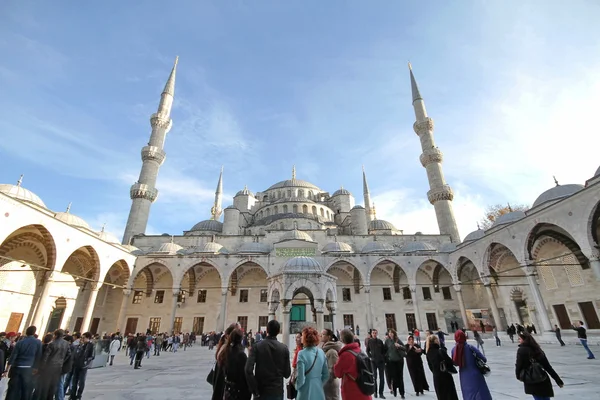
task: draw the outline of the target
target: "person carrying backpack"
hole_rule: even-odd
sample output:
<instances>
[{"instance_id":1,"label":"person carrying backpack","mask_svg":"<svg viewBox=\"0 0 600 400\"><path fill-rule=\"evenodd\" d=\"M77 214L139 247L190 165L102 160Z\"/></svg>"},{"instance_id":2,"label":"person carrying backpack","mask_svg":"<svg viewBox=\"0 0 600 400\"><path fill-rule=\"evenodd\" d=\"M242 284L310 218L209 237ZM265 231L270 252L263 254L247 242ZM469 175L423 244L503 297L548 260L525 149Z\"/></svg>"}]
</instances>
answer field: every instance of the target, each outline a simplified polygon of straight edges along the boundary
<instances>
[{"instance_id":1,"label":"person carrying backpack","mask_svg":"<svg viewBox=\"0 0 600 400\"><path fill-rule=\"evenodd\" d=\"M339 358L333 369L335 376L341 379L341 386L342 400L372 400L371 396L375 391L375 382L370 361L366 355L360 351L360 344L354 341L354 334L348 329L343 329L340 334L340 338L344 346L339 352Z\"/></svg>"}]
</instances>

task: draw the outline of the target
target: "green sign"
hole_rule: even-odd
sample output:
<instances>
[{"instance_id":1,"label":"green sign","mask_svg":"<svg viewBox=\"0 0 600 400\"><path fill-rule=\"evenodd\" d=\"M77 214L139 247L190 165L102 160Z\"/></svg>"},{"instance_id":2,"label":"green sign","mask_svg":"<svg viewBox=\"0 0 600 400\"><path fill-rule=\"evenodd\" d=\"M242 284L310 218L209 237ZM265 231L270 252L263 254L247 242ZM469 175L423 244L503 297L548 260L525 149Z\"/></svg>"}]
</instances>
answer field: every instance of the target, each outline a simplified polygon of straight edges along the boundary
<instances>
[{"instance_id":1,"label":"green sign","mask_svg":"<svg viewBox=\"0 0 600 400\"><path fill-rule=\"evenodd\" d=\"M302 256L306 256L311 257L316 255L316 248L276 248L276 257L286 257L288 258Z\"/></svg>"}]
</instances>

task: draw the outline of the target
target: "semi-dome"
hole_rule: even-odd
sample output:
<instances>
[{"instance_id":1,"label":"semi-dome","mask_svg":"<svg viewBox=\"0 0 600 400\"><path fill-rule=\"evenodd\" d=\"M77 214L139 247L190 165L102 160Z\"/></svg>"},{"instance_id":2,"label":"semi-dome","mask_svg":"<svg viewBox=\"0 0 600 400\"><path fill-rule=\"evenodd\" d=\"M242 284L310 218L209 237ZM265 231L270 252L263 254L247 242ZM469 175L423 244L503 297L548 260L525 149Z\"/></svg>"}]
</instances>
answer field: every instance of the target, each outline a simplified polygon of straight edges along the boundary
<instances>
[{"instance_id":1,"label":"semi-dome","mask_svg":"<svg viewBox=\"0 0 600 400\"><path fill-rule=\"evenodd\" d=\"M44 208L47 208L43 201L34 193L24 188L20 184L21 180L20 179L18 185L6 184L0 184L0 192L18 200L40 206Z\"/></svg>"},{"instance_id":2,"label":"semi-dome","mask_svg":"<svg viewBox=\"0 0 600 400\"><path fill-rule=\"evenodd\" d=\"M107 232L103 229L99 232L97 234L99 238L99 239L109 243L118 244L120 244L120 241L116 237L111 234Z\"/></svg>"},{"instance_id":3,"label":"semi-dome","mask_svg":"<svg viewBox=\"0 0 600 400\"><path fill-rule=\"evenodd\" d=\"M190 232L222 232L223 227L223 223L219 221L215 220L205 220L200 222L193 226L190 230Z\"/></svg>"},{"instance_id":4,"label":"semi-dome","mask_svg":"<svg viewBox=\"0 0 600 400\"><path fill-rule=\"evenodd\" d=\"M158 253L168 255L174 255L178 253L179 251L183 249L183 247L172 242L167 242L162 244L158 247L149 251L152 253Z\"/></svg>"},{"instance_id":5,"label":"semi-dome","mask_svg":"<svg viewBox=\"0 0 600 400\"><path fill-rule=\"evenodd\" d=\"M254 196L254 194L245 186L243 190L238 191L234 197L246 195L249 196Z\"/></svg>"},{"instance_id":6,"label":"semi-dome","mask_svg":"<svg viewBox=\"0 0 600 400\"><path fill-rule=\"evenodd\" d=\"M282 269L282 272L324 272L321 266L318 261L311 257L302 256L298 256L290 259L285 263Z\"/></svg>"},{"instance_id":7,"label":"semi-dome","mask_svg":"<svg viewBox=\"0 0 600 400\"><path fill-rule=\"evenodd\" d=\"M288 232L283 236L282 240L301 240L306 241L313 242L313 240L310 235L304 232L303 232L296 229L292 229L294 230Z\"/></svg>"},{"instance_id":8,"label":"semi-dome","mask_svg":"<svg viewBox=\"0 0 600 400\"><path fill-rule=\"evenodd\" d=\"M267 190L290 187L299 187L313 189L316 191L320 191L320 188L319 188L315 185L309 182L303 180L295 179L289 179L291 180L287 180L281 181L269 187Z\"/></svg>"},{"instance_id":9,"label":"semi-dome","mask_svg":"<svg viewBox=\"0 0 600 400\"><path fill-rule=\"evenodd\" d=\"M376 219L369 222L369 230L396 230L395 226L391 223L387 221L383 220Z\"/></svg>"},{"instance_id":10,"label":"semi-dome","mask_svg":"<svg viewBox=\"0 0 600 400\"><path fill-rule=\"evenodd\" d=\"M335 241L335 242L328 243L323 247L322 252L323 253L352 253L354 252L352 248L349 244L342 242Z\"/></svg>"},{"instance_id":11,"label":"semi-dome","mask_svg":"<svg viewBox=\"0 0 600 400\"><path fill-rule=\"evenodd\" d=\"M342 187L336 191L332 194L332 198L333 197L340 195L353 195L347 190Z\"/></svg>"},{"instance_id":12,"label":"semi-dome","mask_svg":"<svg viewBox=\"0 0 600 400\"><path fill-rule=\"evenodd\" d=\"M70 213L70 204L65 212L61 212L55 213L54 217L59 220L68 224L75 227L79 227L83 228L90 229L90 227L85 220L75 215Z\"/></svg>"},{"instance_id":13,"label":"semi-dome","mask_svg":"<svg viewBox=\"0 0 600 400\"><path fill-rule=\"evenodd\" d=\"M228 251L221 244L214 242L209 242L196 246L195 246L185 251L186 254L202 253L217 254L228 254Z\"/></svg>"},{"instance_id":14,"label":"semi-dome","mask_svg":"<svg viewBox=\"0 0 600 400\"><path fill-rule=\"evenodd\" d=\"M427 242L415 241L409 241L411 242L407 242L402 246L401 251L405 253L408 253L424 251L436 251L437 249L431 244Z\"/></svg>"},{"instance_id":15,"label":"semi-dome","mask_svg":"<svg viewBox=\"0 0 600 400\"><path fill-rule=\"evenodd\" d=\"M483 238L485 235L485 231L481 229L477 229L477 230L470 233L464 238L463 243L477 240Z\"/></svg>"},{"instance_id":16,"label":"semi-dome","mask_svg":"<svg viewBox=\"0 0 600 400\"><path fill-rule=\"evenodd\" d=\"M252 242L248 242L241 245L237 252L240 253L249 253L266 254L271 252L271 248L270 245L264 243Z\"/></svg>"},{"instance_id":17,"label":"semi-dome","mask_svg":"<svg viewBox=\"0 0 600 400\"><path fill-rule=\"evenodd\" d=\"M454 251L457 249L457 245L454 243L444 243L439 246L438 251L444 253L449 253Z\"/></svg>"},{"instance_id":18,"label":"semi-dome","mask_svg":"<svg viewBox=\"0 0 600 400\"><path fill-rule=\"evenodd\" d=\"M544 192L537 198L533 204L532 208L536 207L542 204L552 201L558 200L567 197L576 193L585 187L579 184L567 184L565 185L558 185Z\"/></svg>"},{"instance_id":19,"label":"semi-dome","mask_svg":"<svg viewBox=\"0 0 600 400\"><path fill-rule=\"evenodd\" d=\"M371 253L390 252L394 252L395 248L390 244L386 242L378 241L374 241L367 243L363 248L361 252L364 253Z\"/></svg>"},{"instance_id":20,"label":"semi-dome","mask_svg":"<svg viewBox=\"0 0 600 400\"><path fill-rule=\"evenodd\" d=\"M492 227L494 227L514 222L522 218L526 217L526 216L525 212L518 210L506 213L502 215L497 218L496 219L492 225Z\"/></svg>"}]
</instances>

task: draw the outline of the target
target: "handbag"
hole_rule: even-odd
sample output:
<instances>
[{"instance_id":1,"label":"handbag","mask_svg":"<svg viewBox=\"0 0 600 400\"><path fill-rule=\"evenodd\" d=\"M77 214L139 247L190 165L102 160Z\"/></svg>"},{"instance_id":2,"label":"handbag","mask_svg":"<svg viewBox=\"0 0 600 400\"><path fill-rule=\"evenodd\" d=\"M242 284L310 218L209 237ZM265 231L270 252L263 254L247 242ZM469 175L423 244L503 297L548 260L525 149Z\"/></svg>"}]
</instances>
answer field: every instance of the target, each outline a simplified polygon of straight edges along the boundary
<instances>
[{"instance_id":1,"label":"handbag","mask_svg":"<svg viewBox=\"0 0 600 400\"><path fill-rule=\"evenodd\" d=\"M475 359L475 363L477 368L481 373L482 375L487 376L491 373L491 369L490 368L483 359L478 356L476 352L472 349L472 353Z\"/></svg>"},{"instance_id":2,"label":"handbag","mask_svg":"<svg viewBox=\"0 0 600 400\"><path fill-rule=\"evenodd\" d=\"M207 384L208 382L211 386L214 385L214 381L215 371L216 361L206 378Z\"/></svg>"},{"instance_id":3,"label":"handbag","mask_svg":"<svg viewBox=\"0 0 600 400\"><path fill-rule=\"evenodd\" d=\"M543 382L548 379L548 375L544 369L534 358L530 358L530 366L520 371L520 380L527 384L538 384Z\"/></svg>"},{"instance_id":4,"label":"handbag","mask_svg":"<svg viewBox=\"0 0 600 400\"><path fill-rule=\"evenodd\" d=\"M297 390L295 386L295 380L293 376L288 382L286 386L286 390L287 398L291 400L296 398L297 396ZM309 374L312 370L313 369L315 364L318 357L318 350L315 356L315 357L311 366L308 370L305 371L305 376Z\"/></svg>"},{"instance_id":5,"label":"handbag","mask_svg":"<svg viewBox=\"0 0 600 400\"><path fill-rule=\"evenodd\" d=\"M452 360L440 349L439 352L440 357L441 355L440 370L443 373L455 374L458 373L458 372Z\"/></svg>"}]
</instances>

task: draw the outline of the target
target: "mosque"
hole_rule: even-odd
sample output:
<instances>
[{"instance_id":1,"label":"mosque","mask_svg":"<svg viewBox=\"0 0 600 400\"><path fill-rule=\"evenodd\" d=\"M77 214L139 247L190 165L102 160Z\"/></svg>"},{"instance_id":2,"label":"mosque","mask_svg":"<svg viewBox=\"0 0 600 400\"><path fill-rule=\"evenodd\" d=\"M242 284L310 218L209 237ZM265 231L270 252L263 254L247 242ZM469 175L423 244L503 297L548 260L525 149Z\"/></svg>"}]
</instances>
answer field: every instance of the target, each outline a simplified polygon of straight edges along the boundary
<instances>
[{"instance_id":1,"label":"mosque","mask_svg":"<svg viewBox=\"0 0 600 400\"><path fill-rule=\"evenodd\" d=\"M499 217L489 229L473 231L461 241L452 208L453 193L442 171L443 154L434 141L434 121L429 116L411 67L409 72L415 117L414 130L422 146L421 161L431 188L426 194L436 214L440 234L408 233L377 217L363 169L363 205L356 205L354 195L342 187L331 192L297 177L294 168L288 178L254 192L246 187L236 193L232 203L223 209L223 170L219 177L210 218L192 225L179 235L145 235L151 204L158 199L156 182L160 166L165 162L164 142L173 122L170 117L175 90L177 60L163 90L157 112L150 119L152 129L149 143L141 149L142 166L138 181L130 189L132 204L123 240L92 230L86 222L69 211L56 212L47 208L41 198L23 187L23 183L0 185L0 331L22 331L31 323L48 332L60 327L75 331L108 332L171 331L196 332L221 331L229 322L238 321L247 330L262 330L272 317L282 322L284 342L305 325L337 328L350 327L363 333L369 328L394 328L403 333L415 328L449 330L452 322L463 326L505 329L511 323L535 324L539 331L550 331L554 325L569 329L572 320L583 320L590 330L599 329L600 287L599 237L600 233L600 167L587 182L558 185L540 194L529 211L513 211Z\"/></svg>"}]
</instances>

